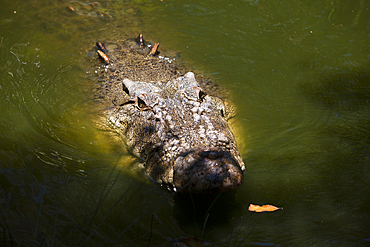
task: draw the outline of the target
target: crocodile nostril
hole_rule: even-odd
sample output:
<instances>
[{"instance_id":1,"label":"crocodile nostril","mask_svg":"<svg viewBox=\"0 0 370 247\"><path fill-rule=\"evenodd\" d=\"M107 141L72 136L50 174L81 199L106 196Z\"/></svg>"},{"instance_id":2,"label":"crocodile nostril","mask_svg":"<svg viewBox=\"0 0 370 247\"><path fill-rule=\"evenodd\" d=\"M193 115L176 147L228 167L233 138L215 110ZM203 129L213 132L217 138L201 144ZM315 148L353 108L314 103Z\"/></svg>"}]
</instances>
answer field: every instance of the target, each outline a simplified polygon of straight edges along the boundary
<instances>
[{"instance_id":1,"label":"crocodile nostril","mask_svg":"<svg viewBox=\"0 0 370 247\"><path fill-rule=\"evenodd\" d=\"M209 151L208 154L208 158L212 160L215 160L223 156L223 152L217 151Z\"/></svg>"},{"instance_id":2,"label":"crocodile nostril","mask_svg":"<svg viewBox=\"0 0 370 247\"><path fill-rule=\"evenodd\" d=\"M208 151L204 151L200 153L200 156L211 160L215 160L223 156L224 154L224 152L222 151L210 150L206 150Z\"/></svg>"}]
</instances>

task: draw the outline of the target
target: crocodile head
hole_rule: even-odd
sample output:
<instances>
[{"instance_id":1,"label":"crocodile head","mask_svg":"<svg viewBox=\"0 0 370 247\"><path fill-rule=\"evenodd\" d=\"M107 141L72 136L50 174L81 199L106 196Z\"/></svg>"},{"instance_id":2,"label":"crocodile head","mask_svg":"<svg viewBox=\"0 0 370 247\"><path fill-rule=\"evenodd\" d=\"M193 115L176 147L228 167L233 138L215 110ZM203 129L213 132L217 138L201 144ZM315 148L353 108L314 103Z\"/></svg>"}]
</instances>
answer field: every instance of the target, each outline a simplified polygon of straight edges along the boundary
<instances>
[{"instance_id":1,"label":"crocodile head","mask_svg":"<svg viewBox=\"0 0 370 247\"><path fill-rule=\"evenodd\" d=\"M228 126L226 119L227 112L221 99L206 94L195 79L193 73L189 72L183 76L166 83L135 82L127 79L123 80L122 87L121 102L118 106L108 110L108 117L113 124L120 129L128 144L138 156L145 160L145 167L148 175L156 181L175 191L197 193L214 193L233 190L241 185L245 166L237 148L234 137Z\"/></svg>"}]
</instances>

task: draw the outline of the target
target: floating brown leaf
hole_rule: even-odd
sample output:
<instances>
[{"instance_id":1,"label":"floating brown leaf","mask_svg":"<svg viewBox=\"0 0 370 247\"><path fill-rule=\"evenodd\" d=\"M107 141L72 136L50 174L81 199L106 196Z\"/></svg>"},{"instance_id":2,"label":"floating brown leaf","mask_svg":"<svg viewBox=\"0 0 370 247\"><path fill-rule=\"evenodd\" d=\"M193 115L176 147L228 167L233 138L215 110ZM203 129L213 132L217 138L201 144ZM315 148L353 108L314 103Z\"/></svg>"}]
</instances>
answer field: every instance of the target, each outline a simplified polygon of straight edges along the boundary
<instances>
[{"instance_id":1,"label":"floating brown leaf","mask_svg":"<svg viewBox=\"0 0 370 247\"><path fill-rule=\"evenodd\" d=\"M101 50L97 50L99 56L107 63L109 63L109 59L107 55L103 52Z\"/></svg>"},{"instance_id":2,"label":"floating brown leaf","mask_svg":"<svg viewBox=\"0 0 370 247\"><path fill-rule=\"evenodd\" d=\"M247 210L254 212L272 212L280 209L284 209L282 207L278 207L271 205L264 205L260 206L258 205L250 204L249 209Z\"/></svg>"}]
</instances>

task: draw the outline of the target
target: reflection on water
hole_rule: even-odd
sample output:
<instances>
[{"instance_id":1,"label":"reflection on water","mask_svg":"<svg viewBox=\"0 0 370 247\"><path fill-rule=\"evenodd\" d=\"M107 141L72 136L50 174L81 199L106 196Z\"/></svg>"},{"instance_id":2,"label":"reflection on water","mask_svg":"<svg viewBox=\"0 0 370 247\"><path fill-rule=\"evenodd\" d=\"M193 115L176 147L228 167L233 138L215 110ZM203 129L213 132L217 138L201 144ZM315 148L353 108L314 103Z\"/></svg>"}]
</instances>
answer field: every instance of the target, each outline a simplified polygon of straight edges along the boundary
<instances>
[{"instance_id":1,"label":"reflection on water","mask_svg":"<svg viewBox=\"0 0 370 247\"><path fill-rule=\"evenodd\" d=\"M315 2L297 1L148 1L44 1L5 1L0 17L0 246L172 246L180 242L190 245L239 246L251 245L288 246L366 245L370 240L369 159L369 44L370 18L368 2L343 0ZM161 43L161 51L181 52L182 60L192 70L207 75L229 91L238 111L237 119L243 131L237 134L247 149L241 151L247 167L244 184L235 192L203 198L173 195L152 183L138 167L140 161L128 153L114 134L98 127L102 120L93 97L100 71L93 48L95 41L108 42L139 34L144 33L148 39ZM248 212L249 203L282 205L285 210L260 214Z\"/></svg>"}]
</instances>

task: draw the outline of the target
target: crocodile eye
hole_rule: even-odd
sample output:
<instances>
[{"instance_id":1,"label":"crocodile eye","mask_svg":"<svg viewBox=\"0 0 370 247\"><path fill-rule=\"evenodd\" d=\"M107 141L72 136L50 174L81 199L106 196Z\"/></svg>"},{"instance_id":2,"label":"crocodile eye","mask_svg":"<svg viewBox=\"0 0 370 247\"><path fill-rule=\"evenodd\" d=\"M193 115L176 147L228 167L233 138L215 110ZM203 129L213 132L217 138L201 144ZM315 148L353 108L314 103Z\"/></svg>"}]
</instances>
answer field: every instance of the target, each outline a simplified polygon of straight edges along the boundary
<instances>
[{"instance_id":1,"label":"crocodile eye","mask_svg":"<svg viewBox=\"0 0 370 247\"><path fill-rule=\"evenodd\" d=\"M138 107L141 109L147 107L146 103L139 97L138 98Z\"/></svg>"},{"instance_id":2,"label":"crocodile eye","mask_svg":"<svg viewBox=\"0 0 370 247\"><path fill-rule=\"evenodd\" d=\"M147 95L143 93L144 94L139 95L137 98L137 107L141 110L146 110L150 109L150 107L147 102L148 100Z\"/></svg>"},{"instance_id":3,"label":"crocodile eye","mask_svg":"<svg viewBox=\"0 0 370 247\"><path fill-rule=\"evenodd\" d=\"M205 98L207 94L199 87L195 87L193 88L195 91L196 95L198 99L197 101L201 103L202 102L204 101L204 97Z\"/></svg>"},{"instance_id":4,"label":"crocodile eye","mask_svg":"<svg viewBox=\"0 0 370 247\"><path fill-rule=\"evenodd\" d=\"M199 93L198 98L199 96L199 101L202 102L204 101L204 99L206 96L207 95L204 91L200 90Z\"/></svg>"}]
</instances>

